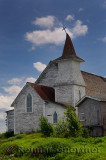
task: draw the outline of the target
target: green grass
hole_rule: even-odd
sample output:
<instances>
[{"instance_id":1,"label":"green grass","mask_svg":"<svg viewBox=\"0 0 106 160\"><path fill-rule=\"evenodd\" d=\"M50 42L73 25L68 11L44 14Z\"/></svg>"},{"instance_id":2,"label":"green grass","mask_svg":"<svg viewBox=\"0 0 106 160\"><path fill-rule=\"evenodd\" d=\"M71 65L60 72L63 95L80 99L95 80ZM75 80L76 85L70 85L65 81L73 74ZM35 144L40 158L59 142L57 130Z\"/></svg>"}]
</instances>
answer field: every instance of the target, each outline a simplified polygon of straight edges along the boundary
<instances>
[{"instance_id":1,"label":"green grass","mask_svg":"<svg viewBox=\"0 0 106 160\"><path fill-rule=\"evenodd\" d=\"M3 133L1 136L0 134L0 160L4 159L21 160L106 160L106 137L94 138L81 138L83 137L75 138L61 138L49 137L45 137L40 133L33 133L31 134L21 134L14 137L9 138L5 138Z\"/></svg>"}]
</instances>

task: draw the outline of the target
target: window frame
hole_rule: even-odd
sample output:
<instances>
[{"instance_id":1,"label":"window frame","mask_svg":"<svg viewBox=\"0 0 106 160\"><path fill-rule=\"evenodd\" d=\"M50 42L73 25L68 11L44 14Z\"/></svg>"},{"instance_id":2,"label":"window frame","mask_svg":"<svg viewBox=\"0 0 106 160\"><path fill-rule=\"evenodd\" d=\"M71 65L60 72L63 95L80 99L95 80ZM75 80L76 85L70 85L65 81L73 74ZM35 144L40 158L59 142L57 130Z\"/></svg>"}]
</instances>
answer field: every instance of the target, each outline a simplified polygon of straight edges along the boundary
<instances>
[{"instance_id":1,"label":"window frame","mask_svg":"<svg viewBox=\"0 0 106 160\"><path fill-rule=\"evenodd\" d=\"M53 115L53 120L53 124L56 124L58 121L58 115L56 111L55 111ZM56 117L54 117L55 116L56 114ZM56 121L55 119L56 118Z\"/></svg>"},{"instance_id":2,"label":"window frame","mask_svg":"<svg viewBox=\"0 0 106 160\"><path fill-rule=\"evenodd\" d=\"M85 121L85 117L85 113L80 113L79 116L80 121L83 122ZM82 115L84 116L84 119L81 118L81 114Z\"/></svg>"},{"instance_id":3,"label":"window frame","mask_svg":"<svg viewBox=\"0 0 106 160\"><path fill-rule=\"evenodd\" d=\"M26 95L26 99L25 110L26 113L33 113L33 97L31 93L29 93ZM28 112L27 107L28 109L27 104L27 98L29 94L30 94L30 95L32 99L32 111L30 112Z\"/></svg>"},{"instance_id":4,"label":"window frame","mask_svg":"<svg viewBox=\"0 0 106 160\"><path fill-rule=\"evenodd\" d=\"M80 101L82 96L81 95L81 91L79 89L79 101Z\"/></svg>"}]
</instances>

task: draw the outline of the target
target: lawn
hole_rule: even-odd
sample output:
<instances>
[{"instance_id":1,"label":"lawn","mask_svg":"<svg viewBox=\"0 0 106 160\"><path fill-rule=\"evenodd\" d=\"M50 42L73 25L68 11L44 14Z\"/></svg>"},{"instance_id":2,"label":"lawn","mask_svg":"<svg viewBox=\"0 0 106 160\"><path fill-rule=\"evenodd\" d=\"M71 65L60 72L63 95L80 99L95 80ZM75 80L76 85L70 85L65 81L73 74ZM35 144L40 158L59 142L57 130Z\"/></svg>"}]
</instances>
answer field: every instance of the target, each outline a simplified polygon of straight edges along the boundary
<instances>
[{"instance_id":1,"label":"lawn","mask_svg":"<svg viewBox=\"0 0 106 160\"><path fill-rule=\"evenodd\" d=\"M106 137L92 138L84 138L80 137L76 138L61 138L49 137L45 137L40 133L33 133L31 134L20 134L16 136L8 138L6 138L5 139L4 134L0 135L0 160L6 159L13 160L106 160Z\"/></svg>"}]
</instances>

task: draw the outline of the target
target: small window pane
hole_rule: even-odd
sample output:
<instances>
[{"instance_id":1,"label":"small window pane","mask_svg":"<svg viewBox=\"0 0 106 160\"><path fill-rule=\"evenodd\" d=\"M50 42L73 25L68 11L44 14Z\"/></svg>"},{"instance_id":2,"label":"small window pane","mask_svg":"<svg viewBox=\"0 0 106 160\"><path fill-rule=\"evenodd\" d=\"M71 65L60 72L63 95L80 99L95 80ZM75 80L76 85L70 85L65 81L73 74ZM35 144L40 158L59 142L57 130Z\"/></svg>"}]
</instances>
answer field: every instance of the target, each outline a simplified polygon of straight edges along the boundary
<instances>
[{"instance_id":1,"label":"small window pane","mask_svg":"<svg viewBox=\"0 0 106 160\"><path fill-rule=\"evenodd\" d=\"M81 100L81 91L79 89L79 100Z\"/></svg>"},{"instance_id":2,"label":"small window pane","mask_svg":"<svg viewBox=\"0 0 106 160\"><path fill-rule=\"evenodd\" d=\"M54 112L53 119L53 123L57 123L57 114L58 113Z\"/></svg>"},{"instance_id":3,"label":"small window pane","mask_svg":"<svg viewBox=\"0 0 106 160\"><path fill-rule=\"evenodd\" d=\"M28 93L27 100L27 112L32 112L32 96L29 94Z\"/></svg>"},{"instance_id":4,"label":"small window pane","mask_svg":"<svg viewBox=\"0 0 106 160\"><path fill-rule=\"evenodd\" d=\"M85 121L85 114L84 113L80 113L80 121Z\"/></svg>"}]
</instances>

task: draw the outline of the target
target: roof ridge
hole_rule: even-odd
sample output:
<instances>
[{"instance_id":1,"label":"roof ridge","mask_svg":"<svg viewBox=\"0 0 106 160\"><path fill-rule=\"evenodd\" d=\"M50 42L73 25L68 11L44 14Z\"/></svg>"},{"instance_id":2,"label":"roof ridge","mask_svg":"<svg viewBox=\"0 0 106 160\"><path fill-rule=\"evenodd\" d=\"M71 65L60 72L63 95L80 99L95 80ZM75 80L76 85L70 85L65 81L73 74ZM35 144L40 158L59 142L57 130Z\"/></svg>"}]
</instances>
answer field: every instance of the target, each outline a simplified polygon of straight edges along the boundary
<instances>
[{"instance_id":1,"label":"roof ridge","mask_svg":"<svg viewBox=\"0 0 106 160\"><path fill-rule=\"evenodd\" d=\"M46 100L55 101L55 93L54 88L46 86L40 85L36 85L38 84L28 82L28 83L37 93L43 100Z\"/></svg>"},{"instance_id":2,"label":"roof ridge","mask_svg":"<svg viewBox=\"0 0 106 160\"><path fill-rule=\"evenodd\" d=\"M33 84L35 86L41 86L42 87L54 89L55 88L47 86L36 84L37 83L28 82L26 83Z\"/></svg>"},{"instance_id":3,"label":"roof ridge","mask_svg":"<svg viewBox=\"0 0 106 160\"><path fill-rule=\"evenodd\" d=\"M91 73L81 70L81 72L84 72L88 74L96 76L102 78L106 79L105 77L97 75L98 74Z\"/></svg>"},{"instance_id":4,"label":"roof ridge","mask_svg":"<svg viewBox=\"0 0 106 160\"><path fill-rule=\"evenodd\" d=\"M62 60L65 60L70 59L82 62L83 62L85 61L81 58L77 56L75 51L74 46L70 37L66 32L66 38L63 50L62 56L60 56L60 57L55 59L54 62Z\"/></svg>"}]
</instances>

